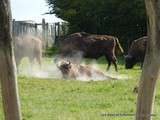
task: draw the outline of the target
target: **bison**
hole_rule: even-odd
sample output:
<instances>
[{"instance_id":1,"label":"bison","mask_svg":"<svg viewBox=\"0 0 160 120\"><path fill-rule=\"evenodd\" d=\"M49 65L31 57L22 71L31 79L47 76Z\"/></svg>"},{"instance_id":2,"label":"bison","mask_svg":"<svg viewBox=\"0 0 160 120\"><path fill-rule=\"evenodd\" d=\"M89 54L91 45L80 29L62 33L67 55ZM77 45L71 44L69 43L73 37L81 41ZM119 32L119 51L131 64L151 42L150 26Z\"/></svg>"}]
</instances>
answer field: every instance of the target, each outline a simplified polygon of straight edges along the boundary
<instances>
[{"instance_id":1,"label":"bison","mask_svg":"<svg viewBox=\"0 0 160 120\"><path fill-rule=\"evenodd\" d=\"M102 72L90 66L86 65L84 65L74 64L67 60L62 60L58 62L57 66L61 72L63 76L64 79L76 79L80 77L81 77L91 78L95 76L102 78L115 80L116 79L108 76L107 76Z\"/></svg>"},{"instance_id":2,"label":"bison","mask_svg":"<svg viewBox=\"0 0 160 120\"><path fill-rule=\"evenodd\" d=\"M60 47L60 56L67 57L72 57L78 53L81 53L82 57L88 58L92 58L97 59L102 56L106 56L105 57L108 62L108 69L107 67L108 71L112 62L113 63L115 67L115 70L118 71L117 66L116 60L117 61L116 55L120 53L123 53L123 50L121 46L117 37L106 35L98 35L90 34L83 32L78 32L80 33L75 33L70 35L65 39L61 42Z\"/></svg>"},{"instance_id":3,"label":"bison","mask_svg":"<svg viewBox=\"0 0 160 120\"><path fill-rule=\"evenodd\" d=\"M141 63L141 67L143 66L144 56L145 58L146 47L148 38L149 37L146 36L142 37L133 41L129 49L128 53L125 57L125 67L126 69L130 69L133 68L134 65L139 62Z\"/></svg>"},{"instance_id":4,"label":"bison","mask_svg":"<svg viewBox=\"0 0 160 120\"><path fill-rule=\"evenodd\" d=\"M24 57L28 57L30 62L31 63L35 62L34 61L35 58L41 67L42 50L42 42L39 38L31 36L24 36L22 37L15 37L14 40L14 47L15 59L17 67L18 67L21 61Z\"/></svg>"}]
</instances>

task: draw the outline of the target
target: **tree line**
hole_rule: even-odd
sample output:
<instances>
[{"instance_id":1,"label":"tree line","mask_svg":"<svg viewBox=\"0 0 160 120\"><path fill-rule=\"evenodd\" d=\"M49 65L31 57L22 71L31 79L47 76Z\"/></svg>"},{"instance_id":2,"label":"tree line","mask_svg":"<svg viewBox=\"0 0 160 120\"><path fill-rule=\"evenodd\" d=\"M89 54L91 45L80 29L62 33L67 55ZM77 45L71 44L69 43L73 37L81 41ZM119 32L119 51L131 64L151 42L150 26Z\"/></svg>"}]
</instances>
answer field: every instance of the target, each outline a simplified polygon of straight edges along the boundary
<instances>
[{"instance_id":1,"label":"tree line","mask_svg":"<svg viewBox=\"0 0 160 120\"><path fill-rule=\"evenodd\" d=\"M131 42L133 40L142 36L146 35L147 28L146 21L146 15L145 4L144 0L92 0L46 0L47 3L50 9L49 14L54 14L58 17L63 19L64 20L69 22L69 33L72 33L82 31L95 34L104 34L113 35L119 38L119 39L121 43L124 48L128 48L128 46Z\"/></svg>"}]
</instances>

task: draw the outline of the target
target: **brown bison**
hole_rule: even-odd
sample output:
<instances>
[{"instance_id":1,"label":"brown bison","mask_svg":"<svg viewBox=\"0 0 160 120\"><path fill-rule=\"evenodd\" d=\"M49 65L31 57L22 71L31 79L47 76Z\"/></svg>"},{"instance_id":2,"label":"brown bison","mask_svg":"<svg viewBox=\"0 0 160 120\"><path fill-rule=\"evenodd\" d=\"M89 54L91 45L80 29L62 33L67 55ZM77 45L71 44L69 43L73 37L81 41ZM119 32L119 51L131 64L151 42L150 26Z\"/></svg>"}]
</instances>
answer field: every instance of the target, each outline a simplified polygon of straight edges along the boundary
<instances>
[{"instance_id":1,"label":"brown bison","mask_svg":"<svg viewBox=\"0 0 160 120\"><path fill-rule=\"evenodd\" d=\"M42 50L42 43L40 39L36 37L30 36L24 36L22 37L15 37L14 40L14 47L15 59L17 67L18 67L18 66L23 58L26 57L28 57L30 62L31 63L35 62L34 61L35 58L41 67Z\"/></svg>"},{"instance_id":2,"label":"brown bison","mask_svg":"<svg viewBox=\"0 0 160 120\"><path fill-rule=\"evenodd\" d=\"M149 37L145 36L143 37L142 37L133 41L129 49L128 53L125 57L125 67L126 69L130 69L133 68L134 65L139 62L141 63L141 67L142 67L145 55L147 42L148 38Z\"/></svg>"},{"instance_id":3,"label":"brown bison","mask_svg":"<svg viewBox=\"0 0 160 120\"><path fill-rule=\"evenodd\" d=\"M106 69L109 69L112 62L114 64L116 72L118 70L117 67L116 60L117 62L116 54L121 53L123 53L123 50L118 40L118 38L112 36L104 35L96 35L90 34L83 32L79 32L81 33L75 33L70 35L65 39L61 42L60 47L60 56L67 57L72 57L78 53L81 53L83 57L88 58L92 58L97 59L102 56L106 56L105 57L108 62L108 68Z\"/></svg>"},{"instance_id":4,"label":"brown bison","mask_svg":"<svg viewBox=\"0 0 160 120\"><path fill-rule=\"evenodd\" d=\"M95 76L105 79L103 78L108 79L116 79L108 76L107 76L102 72L90 66L86 65L84 65L74 64L67 60L62 60L58 62L57 66L61 72L63 76L64 79L76 79L80 77L81 77L91 78Z\"/></svg>"}]
</instances>

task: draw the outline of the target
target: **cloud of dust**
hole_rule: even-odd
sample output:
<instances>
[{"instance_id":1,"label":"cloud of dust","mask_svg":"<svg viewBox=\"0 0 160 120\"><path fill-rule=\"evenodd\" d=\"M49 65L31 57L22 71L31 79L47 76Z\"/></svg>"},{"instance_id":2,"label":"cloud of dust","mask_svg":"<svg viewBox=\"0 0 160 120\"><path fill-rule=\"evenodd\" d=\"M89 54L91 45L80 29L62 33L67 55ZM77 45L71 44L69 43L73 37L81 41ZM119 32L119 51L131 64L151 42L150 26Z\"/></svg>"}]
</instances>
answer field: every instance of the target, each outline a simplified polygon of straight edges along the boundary
<instances>
[{"instance_id":1,"label":"cloud of dust","mask_svg":"<svg viewBox=\"0 0 160 120\"><path fill-rule=\"evenodd\" d=\"M92 68L91 71L91 76L89 76L89 77L85 75L79 74L76 79L82 81L98 81L103 80L101 81L109 79L106 77L108 76L104 76L96 73L95 70L101 71L98 67L98 66L95 60L93 60L88 64L84 62L80 65L87 66L87 65L90 66Z\"/></svg>"},{"instance_id":2,"label":"cloud of dust","mask_svg":"<svg viewBox=\"0 0 160 120\"><path fill-rule=\"evenodd\" d=\"M32 65L28 62L28 64L24 66L20 66L19 69L19 73L17 73L21 76L29 77L33 77L45 79L61 79L62 77L61 73L58 69L56 65L56 63L55 65L52 60L48 61L47 63L42 63L41 69L40 66L36 63Z\"/></svg>"},{"instance_id":3,"label":"cloud of dust","mask_svg":"<svg viewBox=\"0 0 160 120\"><path fill-rule=\"evenodd\" d=\"M22 63L23 61L25 65L20 65L19 68L19 75L29 77L33 77L45 79L63 79L61 71L59 70L57 66L57 62L64 60L68 60L72 62L74 64L79 64L85 66L90 66L92 68L91 71L91 76L88 76L84 74L80 74L80 72L76 78L76 80L85 81L97 81L110 80L110 78L114 78L118 80L124 80L129 79L128 76L120 74L116 72L112 71L103 71L99 68L98 63L94 60L93 60L87 64L86 62L82 61L83 59L82 54L80 53L77 54L73 56L75 57L69 58L62 58L57 55L56 57L52 59L44 58L43 59L42 65L40 69L40 66L36 63L35 63L32 65L28 62L28 64L26 64L27 62L22 60ZM98 74L95 70L99 71L103 73L103 76L102 74ZM47 63L46 61L47 59Z\"/></svg>"},{"instance_id":4,"label":"cloud of dust","mask_svg":"<svg viewBox=\"0 0 160 120\"><path fill-rule=\"evenodd\" d=\"M89 64L90 67L91 65L91 68L93 68L91 72L92 73L91 77L87 78L89 77L81 75L78 77L77 76L77 80L88 81L92 80L93 81L99 81L110 80L110 78L112 78L118 80L128 80L129 78L130 77L125 74L121 74L115 71L102 71L99 67L97 62L95 61L97 60L92 60ZM102 74L98 74L93 70L97 70L103 73L105 76L101 75ZM88 63L87 65L84 61L82 64L83 66L88 65Z\"/></svg>"}]
</instances>

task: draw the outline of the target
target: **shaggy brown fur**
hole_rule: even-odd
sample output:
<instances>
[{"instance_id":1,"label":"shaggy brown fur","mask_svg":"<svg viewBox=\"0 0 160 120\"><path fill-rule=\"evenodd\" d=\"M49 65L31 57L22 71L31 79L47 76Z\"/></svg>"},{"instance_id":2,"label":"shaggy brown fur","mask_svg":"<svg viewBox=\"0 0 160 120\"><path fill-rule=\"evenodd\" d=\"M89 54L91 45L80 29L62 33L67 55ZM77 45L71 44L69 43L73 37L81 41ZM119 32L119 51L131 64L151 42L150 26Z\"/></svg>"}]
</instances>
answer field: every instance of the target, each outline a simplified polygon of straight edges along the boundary
<instances>
[{"instance_id":1,"label":"shaggy brown fur","mask_svg":"<svg viewBox=\"0 0 160 120\"><path fill-rule=\"evenodd\" d=\"M65 57L68 56L72 57L79 52L82 53L82 56L88 58L93 58L97 59L102 56L105 56L107 61L108 61L108 70L110 67L111 63L113 63L116 71L118 70L117 67L116 60L117 62L116 53L123 53L123 50L117 38L113 36L103 35L94 35L82 32L83 33L75 33L70 35L65 39L61 42L60 47L60 55Z\"/></svg>"},{"instance_id":2,"label":"shaggy brown fur","mask_svg":"<svg viewBox=\"0 0 160 120\"><path fill-rule=\"evenodd\" d=\"M126 67L126 68L130 69L128 68L133 68L134 65L138 62L140 62L142 67L145 55L147 43L148 38L149 37L145 36L143 37L142 37L133 41L128 52L127 56L125 57Z\"/></svg>"}]
</instances>

